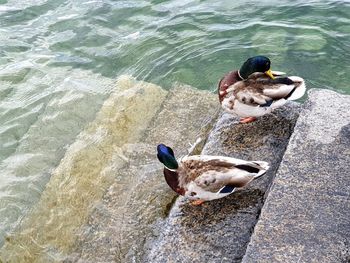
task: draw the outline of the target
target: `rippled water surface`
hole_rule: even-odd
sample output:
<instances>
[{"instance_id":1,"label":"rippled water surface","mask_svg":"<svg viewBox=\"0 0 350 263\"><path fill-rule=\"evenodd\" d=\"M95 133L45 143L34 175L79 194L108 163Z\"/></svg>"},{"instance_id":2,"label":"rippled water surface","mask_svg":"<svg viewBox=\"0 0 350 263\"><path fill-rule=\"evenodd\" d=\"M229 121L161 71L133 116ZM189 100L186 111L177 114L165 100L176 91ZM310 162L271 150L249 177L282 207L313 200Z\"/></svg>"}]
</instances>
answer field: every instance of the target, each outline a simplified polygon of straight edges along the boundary
<instances>
[{"instance_id":1,"label":"rippled water surface","mask_svg":"<svg viewBox=\"0 0 350 263\"><path fill-rule=\"evenodd\" d=\"M350 1L238 1L226 0L215 1L171 0L137 1L27 0L0 0L0 221L0 244L38 200L54 169L59 164L67 149L86 125L92 121L113 88L115 79L122 74L134 75L137 79L155 83L167 89L175 83L184 83L199 89L214 90L218 80L225 72L238 67L247 57L259 54L268 55L272 61L272 68L305 78L309 87L326 88L350 94L349 76L350 52Z\"/></svg>"}]
</instances>

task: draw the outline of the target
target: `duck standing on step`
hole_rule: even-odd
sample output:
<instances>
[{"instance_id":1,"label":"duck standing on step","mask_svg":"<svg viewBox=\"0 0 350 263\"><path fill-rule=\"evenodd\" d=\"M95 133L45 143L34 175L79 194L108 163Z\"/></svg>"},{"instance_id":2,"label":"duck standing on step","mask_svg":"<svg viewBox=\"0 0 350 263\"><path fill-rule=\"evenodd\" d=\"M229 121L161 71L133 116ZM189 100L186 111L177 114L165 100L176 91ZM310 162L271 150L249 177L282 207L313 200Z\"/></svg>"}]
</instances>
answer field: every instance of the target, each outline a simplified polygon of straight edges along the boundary
<instances>
[{"instance_id":1,"label":"duck standing on step","mask_svg":"<svg viewBox=\"0 0 350 263\"><path fill-rule=\"evenodd\" d=\"M157 147L157 156L159 160L164 166L163 172L167 183L175 192L186 197L191 200L195 201L191 204L199 205L206 201L212 200L224 197L234 192L235 190L245 186L254 180L265 174L269 167L268 163L263 161L246 161L229 157L219 156L200 155L186 156L182 157L179 162L176 159L173 150L169 147L160 143Z\"/></svg>"},{"instance_id":2,"label":"duck standing on step","mask_svg":"<svg viewBox=\"0 0 350 263\"><path fill-rule=\"evenodd\" d=\"M241 118L240 123L247 123L255 121L256 117L264 115L285 104L287 100L295 100L302 97L306 91L305 82L301 77L294 76L286 77L285 73L271 70L270 67L271 63L268 57L262 56L256 56L248 59L239 70L232 71L225 75L220 81L218 85L218 93L220 102L224 110Z\"/></svg>"}]
</instances>

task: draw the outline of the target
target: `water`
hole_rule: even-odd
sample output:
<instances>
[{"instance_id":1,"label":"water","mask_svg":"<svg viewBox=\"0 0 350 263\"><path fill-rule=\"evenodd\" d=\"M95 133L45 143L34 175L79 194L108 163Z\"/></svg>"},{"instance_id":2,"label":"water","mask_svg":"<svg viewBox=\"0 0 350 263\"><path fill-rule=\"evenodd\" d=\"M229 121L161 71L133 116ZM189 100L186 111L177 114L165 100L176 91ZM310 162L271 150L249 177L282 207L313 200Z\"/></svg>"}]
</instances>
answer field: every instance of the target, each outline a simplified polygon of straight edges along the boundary
<instances>
[{"instance_id":1,"label":"water","mask_svg":"<svg viewBox=\"0 0 350 263\"><path fill-rule=\"evenodd\" d=\"M348 71L350 47L350 1L344 1L236 1L178 1L118 1L0 0L0 193L0 246L4 242L4 237L18 225L33 205L37 203L54 169L59 163L80 132L92 121L104 102L115 88L114 79L123 74L128 74L168 89L176 83L188 84L199 89L214 90L218 80L225 72L238 67L247 57L259 54L268 55L272 61L272 68L305 78L309 87L326 88L350 94Z\"/></svg>"}]
</instances>

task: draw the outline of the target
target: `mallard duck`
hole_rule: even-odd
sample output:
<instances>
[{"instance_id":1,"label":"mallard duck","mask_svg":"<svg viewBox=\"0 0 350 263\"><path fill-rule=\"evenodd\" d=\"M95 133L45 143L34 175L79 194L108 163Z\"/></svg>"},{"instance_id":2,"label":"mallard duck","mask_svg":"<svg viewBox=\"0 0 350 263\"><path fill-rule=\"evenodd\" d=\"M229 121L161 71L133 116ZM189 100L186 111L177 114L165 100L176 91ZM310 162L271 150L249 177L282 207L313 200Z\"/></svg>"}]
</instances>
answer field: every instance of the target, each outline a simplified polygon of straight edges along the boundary
<instances>
[{"instance_id":1,"label":"mallard duck","mask_svg":"<svg viewBox=\"0 0 350 263\"><path fill-rule=\"evenodd\" d=\"M255 179L265 174L269 167L268 163L263 161L246 161L229 157L219 156L200 155L186 156L182 157L179 162L176 159L173 150L164 144L157 145L157 156L159 160L164 166L163 172L167 183L175 192L186 197L191 200L194 200L193 204L198 205L206 201L212 200L224 197L232 193L237 189L245 186Z\"/></svg>"},{"instance_id":2,"label":"mallard duck","mask_svg":"<svg viewBox=\"0 0 350 263\"><path fill-rule=\"evenodd\" d=\"M277 71L271 71L270 67L271 63L268 57L260 56L255 56L246 61L239 70L228 72L220 81L218 85L219 100L224 110L237 116L241 117L240 123L246 123L254 121L258 117L264 115L285 104L287 100L295 100L302 97L306 90L304 79L296 76L284 77L285 73Z\"/></svg>"}]
</instances>

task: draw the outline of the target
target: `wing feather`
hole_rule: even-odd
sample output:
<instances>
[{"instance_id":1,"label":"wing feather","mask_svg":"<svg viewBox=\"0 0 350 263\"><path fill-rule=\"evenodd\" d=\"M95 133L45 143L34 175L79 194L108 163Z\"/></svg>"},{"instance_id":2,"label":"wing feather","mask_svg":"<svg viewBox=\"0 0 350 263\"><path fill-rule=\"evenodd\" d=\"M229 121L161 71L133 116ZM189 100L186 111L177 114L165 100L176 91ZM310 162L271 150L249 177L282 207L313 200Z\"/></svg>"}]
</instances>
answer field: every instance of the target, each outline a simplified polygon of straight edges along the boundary
<instances>
[{"instance_id":1,"label":"wing feather","mask_svg":"<svg viewBox=\"0 0 350 263\"><path fill-rule=\"evenodd\" d=\"M263 94L271 98L272 99L278 99L283 98L289 95L291 91L295 88L295 85L276 85L269 88L267 88L263 90Z\"/></svg>"}]
</instances>

